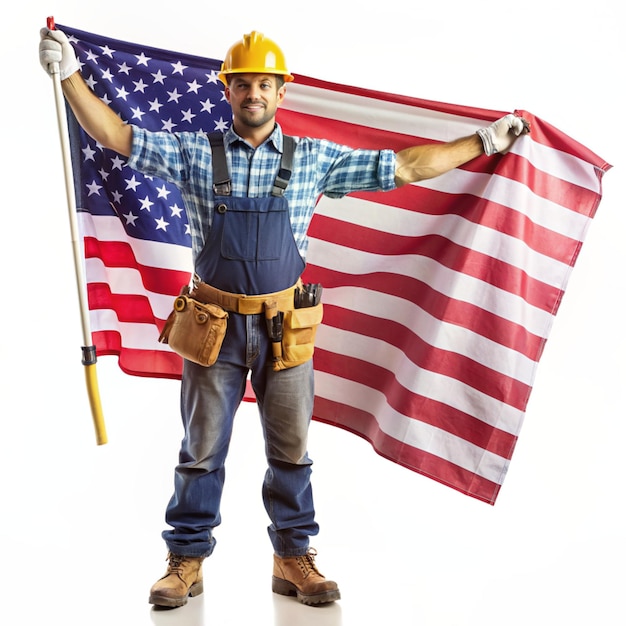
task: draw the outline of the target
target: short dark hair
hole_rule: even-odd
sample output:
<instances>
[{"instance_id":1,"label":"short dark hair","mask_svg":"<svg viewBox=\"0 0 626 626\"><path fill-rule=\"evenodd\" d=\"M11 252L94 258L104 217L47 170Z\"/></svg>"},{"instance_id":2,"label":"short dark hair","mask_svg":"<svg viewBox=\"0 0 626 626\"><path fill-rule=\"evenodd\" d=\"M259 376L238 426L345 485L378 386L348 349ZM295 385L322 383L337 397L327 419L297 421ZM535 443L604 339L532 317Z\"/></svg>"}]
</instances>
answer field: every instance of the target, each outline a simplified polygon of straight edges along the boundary
<instances>
[{"instance_id":1,"label":"short dark hair","mask_svg":"<svg viewBox=\"0 0 626 626\"><path fill-rule=\"evenodd\" d=\"M270 74L275 77L277 86L277 90L281 88L285 83L285 79L283 75L277 74ZM229 86L230 84L232 79L236 76L237 76L237 72L232 74L226 74L226 79Z\"/></svg>"}]
</instances>

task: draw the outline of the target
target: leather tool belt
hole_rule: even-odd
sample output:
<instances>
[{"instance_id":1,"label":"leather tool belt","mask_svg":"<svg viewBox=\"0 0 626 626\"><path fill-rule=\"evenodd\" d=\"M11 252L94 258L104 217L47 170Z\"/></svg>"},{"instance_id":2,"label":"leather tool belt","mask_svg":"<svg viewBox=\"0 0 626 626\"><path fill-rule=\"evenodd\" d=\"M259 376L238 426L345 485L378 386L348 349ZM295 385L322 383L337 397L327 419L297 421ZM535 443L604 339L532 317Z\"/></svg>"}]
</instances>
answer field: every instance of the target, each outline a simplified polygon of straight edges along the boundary
<instances>
[{"instance_id":1,"label":"leather tool belt","mask_svg":"<svg viewBox=\"0 0 626 626\"><path fill-rule=\"evenodd\" d=\"M259 314L265 312L265 303L269 301L276 302L277 309L287 311L294 309L294 291L301 284L301 280L295 285L283 291L268 294L254 295L237 294L220 290L204 282L196 275L193 280L190 296L202 302L215 304L227 311L247 315Z\"/></svg>"},{"instance_id":2,"label":"leather tool belt","mask_svg":"<svg viewBox=\"0 0 626 626\"><path fill-rule=\"evenodd\" d=\"M207 367L213 364L217 358L226 332L229 312L250 315L264 313L272 346L272 368L277 371L297 366L311 359L313 355L316 330L322 320L323 306L321 302L298 304L295 294L306 293L300 280L293 287L279 292L251 296L223 291L205 283L195 275L191 289L186 285L174 303L174 307L159 338L160 342L167 344L182 357Z\"/></svg>"}]
</instances>

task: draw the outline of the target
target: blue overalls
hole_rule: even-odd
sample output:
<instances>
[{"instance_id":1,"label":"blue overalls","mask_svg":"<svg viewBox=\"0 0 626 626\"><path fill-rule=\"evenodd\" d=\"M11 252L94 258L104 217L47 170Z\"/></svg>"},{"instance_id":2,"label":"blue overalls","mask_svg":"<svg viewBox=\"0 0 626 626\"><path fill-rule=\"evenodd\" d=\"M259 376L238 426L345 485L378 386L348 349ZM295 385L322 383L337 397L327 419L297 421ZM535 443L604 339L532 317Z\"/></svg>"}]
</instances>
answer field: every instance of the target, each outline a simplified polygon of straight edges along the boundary
<instances>
[{"instance_id":1,"label":"blue overalls","mask_svg":"<svg viewBox=\"0 0 626 626\"><path fill-rule=\"evenodd\" d=\"M268 467L263 486L263 501L271 522L268 531L276 554L283 557L304 555L309 549L309 537L317 534L310 480L312 462L307 453L307 436L313 408L313 367L311 359L299 366L276 372L271 367L272 350L263 313L245 315L229 311L228 327L218 359L211 367L203 367L185 359L181 395L181 411L185 432L175 473L175 491L166 511L166 520L173 529L164 531L163 536L170 551L187 556L209 556L214 548L213 528L220 524L220 503L225 477L224 465L232 432L234 415L243 397L248 373L256 396L264 437ZM214 215L207 241L196 262L196 274L205 282L218 289L237 294L259 295L288 289L296 283L305 266L294 239L289 219L288 203L282 194L289 180L290 170L283 161L274 186L275 195L259 198L231 197L223 142L213 134L211 138L214 167ZM294 153L285 143L284 156Z\"/></svg>"}]
</instances>

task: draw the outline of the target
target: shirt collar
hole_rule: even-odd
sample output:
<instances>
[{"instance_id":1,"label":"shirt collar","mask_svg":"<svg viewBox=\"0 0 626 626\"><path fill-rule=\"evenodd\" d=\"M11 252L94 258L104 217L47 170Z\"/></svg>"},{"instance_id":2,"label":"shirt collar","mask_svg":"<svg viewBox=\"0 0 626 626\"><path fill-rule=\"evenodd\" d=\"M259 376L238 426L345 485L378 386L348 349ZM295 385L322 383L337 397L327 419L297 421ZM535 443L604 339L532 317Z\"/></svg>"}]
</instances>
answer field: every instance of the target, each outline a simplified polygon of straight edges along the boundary
<instances>
[{"instance_id":1,"label":"shirt collar","mask_svg":"<svg viewBox=\"0 0 626 626\"><path fill-rule=\"evenodd\" d=\"M269 145L271 144L278 153L282 154L283 150L283 134L282 129L278 123L276 123L273 131L271 134L262 145ZM224 136L225 145L230 147L238 141L248 146L247 142L236 133L232 125L231 125L225 133Z\"/></svg>"}]
</instances>

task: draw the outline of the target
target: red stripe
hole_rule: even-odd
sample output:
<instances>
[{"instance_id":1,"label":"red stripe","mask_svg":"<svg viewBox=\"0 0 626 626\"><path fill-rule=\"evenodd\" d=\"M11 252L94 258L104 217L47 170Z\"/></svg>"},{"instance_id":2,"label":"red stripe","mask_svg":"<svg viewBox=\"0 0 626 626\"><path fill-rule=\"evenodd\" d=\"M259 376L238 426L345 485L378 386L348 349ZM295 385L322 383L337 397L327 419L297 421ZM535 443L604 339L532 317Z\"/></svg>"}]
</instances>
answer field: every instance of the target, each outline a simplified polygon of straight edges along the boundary
<instances>
[{"instance_id":1,"label":"red stripe","mask_svg":"<svg viewBox=\"0 0 626 626\"><path fill-rule=\"evenodd\" d=\"M514 435L498 429L466 413L438 401L410 391L399 384L393 373L372 363L317 349L315 356L315 371L328 373L344 379L353 381L380 392L385 398L391 408L410 419L431 425L504 458L510 458L517 439Z\"/></svg>"},{"instance_id":2,"label":"red stripe","mask_svg":"<svg viewBox=\"0 0 626 626\"><path fill-rule=\"evenodd\" d=\"M389 319L385 320L339 307L326 305L324 315L324 325L331 327L338 328L368 337L379 339L401 350L416 367L416 378L421 368L459 381L497 400L521 411L525 410L531 388L526 384L473 360L466 356L429 345L410 329ZM375 376L371 382L374 388L380 389ZM341 359L341 355L328 352L337 359ZM413 414L409 410L401 412L407 415ZM351 372L353 367L347 367L346 371Z\"/></svg>"},{"instance_id":3,"label":"red stripe","mask_svg":"<svg viewBox=\"0 0 626 626\"><path fill-rule=\"evenodd\" d=\"M500 489L500 485L479 476L454 464L420 449L415 448L388 436L380 430L374 416L349 405L337 403L323 398L316 397L315 402L313 419L344 429L363 438L371 444L378 454L412 470L448 486L460 492L490 504L494 504Z\"/></svg>"},{"instance_id":4,"label":"red stripe","mask_svg":"<svg viewBox=\"0 0 626 626\"><path fill-rule=\"evenodd\" d=\"M131 246L127 242L113 241L100 241L92 237L85 237L85 258L99 258L106 267L135 269L140 272L145 290L166 295L177 296L180 292L181 287L189 281L190 273L186 272L142 265L137 260Z\"/></svg>"},{"instance_id":5,"label":"red stripe","mask_svg":"<svg viewBox=\"0 0 626 626\"><path fill-rule=\"evenodd\" d=\"M308 264L305 282L320 283L326 288L353 286L398 297L414 304L435 318L448 323L465 328L501 345L516 351L537 362L545 344L545 339L528 331L524 327L467 302L451 299L432 288L427 283L396 274L378 273L371 273L360 275L345 274L335 270L329 270Z\"/></svg>"},{"instance_id":6,"label":"red stripe","mask_svg":"<svg viewBox=\"0 0 626 626\"><path fill-rule=\"evenodd\" d=\"M113 294L108 283L92 283L87 284L89 306L90 310L109 309L115 311L119 322L155 324L160 331L165 320L159 318L155 316L149 300L146 296L135 294Z\"/></svg>"},{"instance_id":7,"label":"red stripe","mask_svg":"<svg viewBox=\"0 0 626 626\"><path fill-rule=\"evenodd\" d=\"M138 350L122 346L119 332L110 330L106 331L96 331L92 333L92 338L97 349L97 356L118 356L119 367L127 374L139 376L176 379L180 379L182 374L182 359L177 354L167 351Z\"/></svg>"},{"instance_id":8,"label":"red stripe","mask_svg":"<svg viewBox=\"0 0 626 626\"><path fill-rule=\"evenodd\" d=\"M520 240L532 250L559 261L568 260L573 257L579 245L579 241L538 225L521 212L483 198L479 198L470 194L451 194L412 185L408 185L387 193L365 192L351 194L351 196L384 206L399 208L421 214L438 216L457 215L464 219Z\"/></svg>"},{"instance_id":9,"label":"red stripe","mask_svg":"<svg viewBox=\"0 0 626 626\"><path fill-rule=\"evenodd\" d=\"M549 312L553 311L555 304L562 298L562 291L527 275L527 273L513 265L459 245L439 235L432 235L409 237L375 230L317 214L311 223L309 230L309 236L325 241L352 248L373 254L388 256L410 254L429 257L452 270L471 276L522 298L530 304Z\"/></svg>"},{"instance_id":10,"label":"red stripe","mask_svg":"<svg viewBox=\"0 0 626 626\"><path fill-rule=\"evenodd\" d=\"M397 103L403 105L422 108L452 115L489 121L495 121L506 113L486 109L439 102L396 94L368 89L330 82L303 75L297 75L297 83L311 87L335 93L342 93L369 98L380 101ZM325 95L321 94L322 100Z\"/></svg>"}]
</instances>

